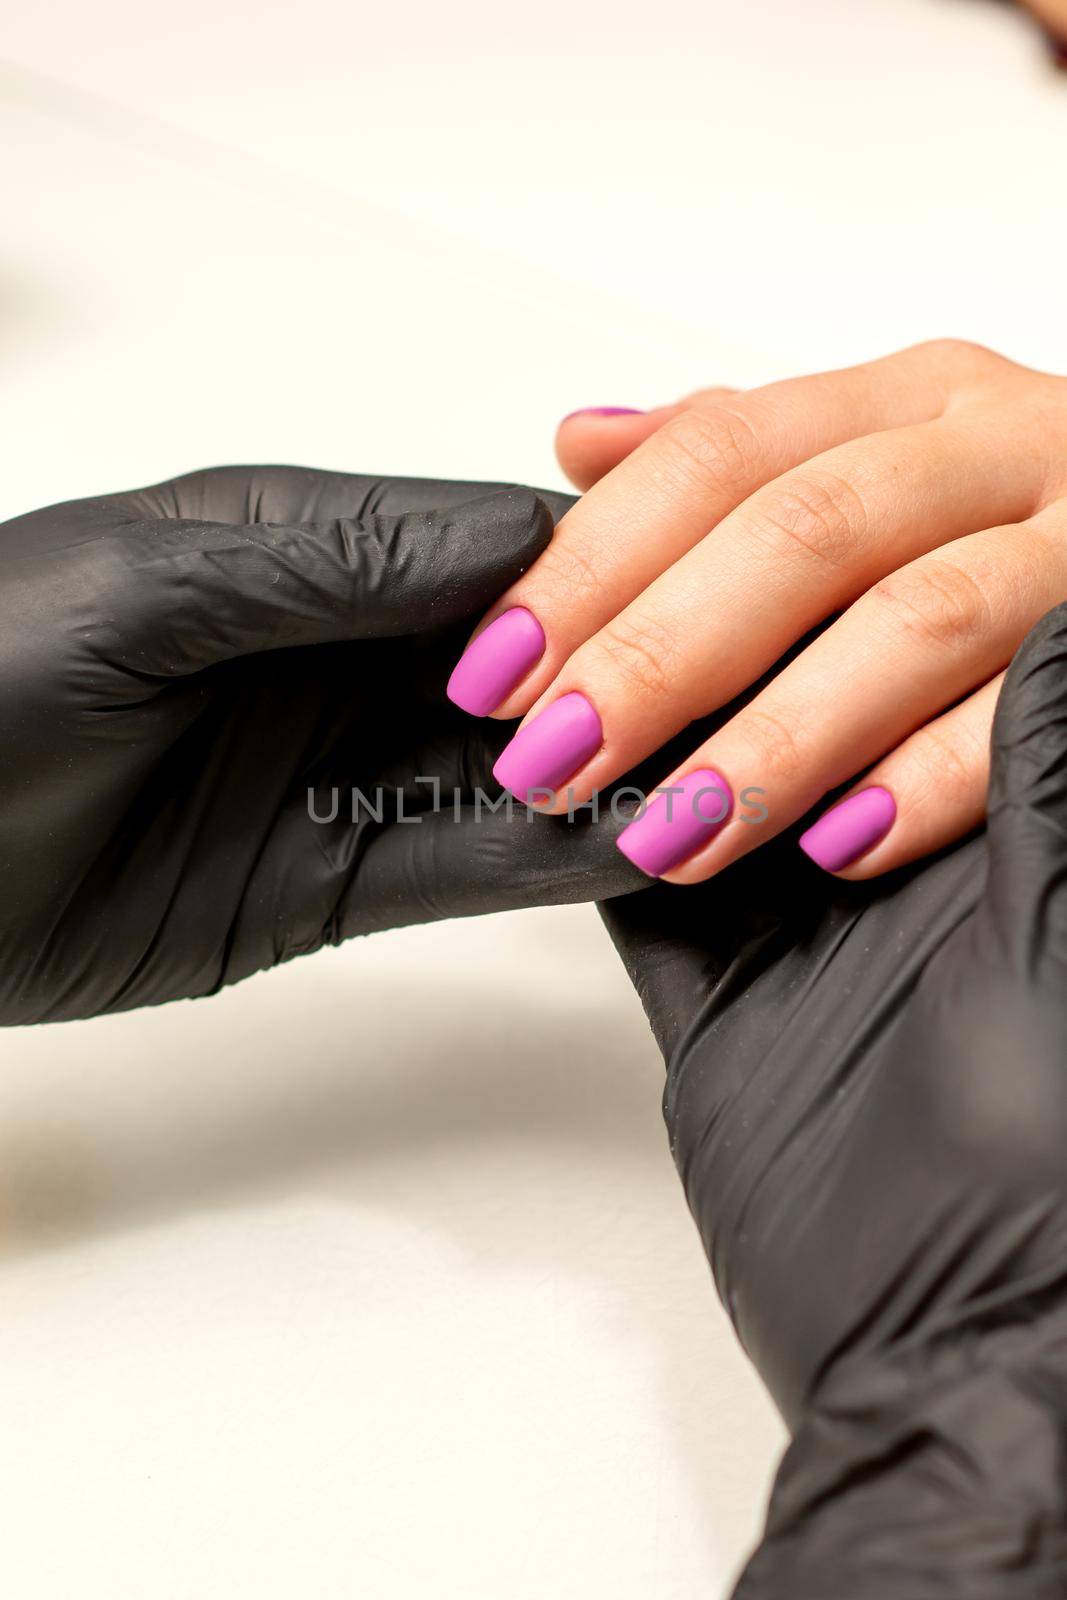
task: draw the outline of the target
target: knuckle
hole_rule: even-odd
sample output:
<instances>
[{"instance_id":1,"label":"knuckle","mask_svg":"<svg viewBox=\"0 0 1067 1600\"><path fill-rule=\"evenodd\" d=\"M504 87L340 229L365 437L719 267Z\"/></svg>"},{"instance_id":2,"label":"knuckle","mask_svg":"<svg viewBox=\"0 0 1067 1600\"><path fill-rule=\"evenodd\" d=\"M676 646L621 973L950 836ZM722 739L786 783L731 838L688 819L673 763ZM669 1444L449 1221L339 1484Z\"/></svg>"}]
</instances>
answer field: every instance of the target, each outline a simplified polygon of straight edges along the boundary
<instances>
[{"instance_id":1,"label":"knuckle","mask_svg":"<svg viewBox=\"0 0 1067 1600\"><path fill-rule=\"evenodd\" d=\"M954 653L971 642L989 627L991 616L989 603L976 580L953 562L943 557L927 558L881 579L868 595L873 604L887 611L897 627L923 646Z\"/></svg>"},{"instance_id":2,"label":"knuckle","mask_svg":"<svg viewBox=\"0 0 1067 1600\"><path fill-rule=\"evenodd\" d=\"M688 409L666 423L658 435L666 471L679 479L685 488L723 490L747 482L760 453L760 445L752 424L738 407L722 404Z\"/></svg>"},{"instance_id":3,"label":"knuckle","mask_svg":"<svg viewBox=\"0 0 1067 1600\"><path fill-rule=\"evenodd\" d=\"M684 398L683 404L699 409L709 409L721 404L727 404L741 392L736 386L724 385L715 385L694 391Z\"/></svg>"},{"instance_id":4,"label":"knuckle","mask_svg":"<svg viewBox=\"0 0 1067 1600\"><path fill-rule=\"evenodd\" d=\"M865 537L871 522L863 493L841 477L809 473L793 474L755 496L752 503L752 528L757 538L762 538L777 556L799 554L805 559L813 558L837 568L844 563L851 548Z\"/></svg>"},{"instance_id":5,"label":"knuckle","mask_svg":"<svg viewBox=\"0 0 1067 1600\"><path fill-rule=\"evenodd\" d=\"M940 807L956 808L968 803L982 777L982 752L976 739L957 730L954 734L934 723L923 731L912 754L915 763L916 787L922 795L923 805L935 803Z\"/></svg>"},{"instance_id":6,"label":"knuckle","mask_svg":"<svg viewBox=\"0 0 1067 1600\"><path fill-rule=\"evenodd\" d=\"M961 339L945 338L926 342L916 347L916 351L944 388L946 410L951 410L956 403L971 403L999 393L1011 373L1019 374L1023 371L1007 358L981 344Z\"/></svg>"},{"instance_id":7,"label":"knuckle","mask_svg":"<svg viewBox=\"0 0 1067 1600\"><path fill-rule=\"evenodd\" d=\"M977 342L951 337L943 337L923 342L916 347L917 351L926 356L936 365L964 373L987 373L992 369L1009 365L1006 359L991 349Z\"/></svg>"},{"instance_id":8,"label":"knuckle","mask_svg":"<svg viewBox=\"0 0 1067 1600\"><path fill-rule=\"evenodd\" d=\"M663 699L670 693L680 676L677 670L677 645L670 629L651 616L623 614L602 630L594 644L612 675L623 683L628 691L647 699Z\"/></svg>"},{"instance_id":9,"label":"knuckle","mask_svg":"<svg viewBox=\"0 0 1067 1600\"><path fill-rule=\"evenodd\" d=\"M760 778L772 777L775 782L792 785L802 777L807 765L806 755L797 730L782 714L750 708L744 715L744 736L753 749Z\"/></svg>"},{"instance_id":10,"label":"knuckle","mask_svg":"<svg viewBox=\"0 0 1067 1600\"><path fill-rule=\"evenodd\" d=\"M603 591L605 579L604 562L600 553L588 550L578 543L556 538L551 542L538 559L536 570L538 582L555 595L561 596L567 605L580 607L596 602Z\"/></svg>"}]
</instances>

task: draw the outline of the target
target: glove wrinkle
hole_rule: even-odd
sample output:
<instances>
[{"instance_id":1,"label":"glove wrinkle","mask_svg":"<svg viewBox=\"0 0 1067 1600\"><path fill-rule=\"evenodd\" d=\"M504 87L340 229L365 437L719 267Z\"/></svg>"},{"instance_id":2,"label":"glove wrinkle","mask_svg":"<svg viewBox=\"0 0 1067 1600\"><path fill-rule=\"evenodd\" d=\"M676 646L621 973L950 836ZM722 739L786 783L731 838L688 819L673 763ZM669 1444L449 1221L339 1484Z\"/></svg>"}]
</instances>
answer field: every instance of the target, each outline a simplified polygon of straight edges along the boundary
<instances>
[{"instance_id":1,"label":"glove wrinkle","mask_svg":"<svg viewBox=\"0 0 1067 1600\"><path fill-rule=\"evenodd\" d=\"M906 1600L929 1594L961 1600L993 1600L993 1596L1062 1596L1067 1579L1067 1524L1062 1496L1067 1477L1067 1353L1062 1314L1039 1342L1000 1364L993 1349L958 1345L953 1341L840 1370L802 1420L779 1472L762 1546L747 1567L735 1592L739 1600L784 1595L862 1596L866 1600ZM1053 1354L1055 1367L1043 1368L1042 1354Z\"/></svg>"}]
</instances>

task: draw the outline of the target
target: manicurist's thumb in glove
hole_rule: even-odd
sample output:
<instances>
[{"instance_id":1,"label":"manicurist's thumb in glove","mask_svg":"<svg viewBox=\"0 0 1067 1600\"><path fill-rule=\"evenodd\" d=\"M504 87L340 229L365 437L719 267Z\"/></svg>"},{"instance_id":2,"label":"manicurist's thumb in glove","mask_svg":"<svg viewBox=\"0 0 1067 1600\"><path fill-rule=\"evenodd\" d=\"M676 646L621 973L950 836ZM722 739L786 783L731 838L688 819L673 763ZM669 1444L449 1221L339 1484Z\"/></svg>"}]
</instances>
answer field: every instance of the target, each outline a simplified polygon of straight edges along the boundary
<instances>
[{"instance_id":1,"label":"manicurist's thumb in glove","mask_svg":"<svg viewBox=\"0 0 1067 1600\"><path fill-rule=\"evenodd\" d=\"M726 1308L794 1435L773 1489L765 1535L736 1589L742 1600L1057 1600L1067 1594L1067 606L1038 625L1010 670L997 715L988 832L908 874L853 885L821 874L785 839L757 852L704 890L659 888L609 904L604 913L646 1005L669 1064L664 1108L673 1151Z\"/></svg>"},{"instance_id":2,"label":"manicurist's thumb in glove","mask_svg":"<svg viewBox=\"0 0 1067 1600\"><path fill-rule=\"evenodd\" d=\"M489 773L503 738L493 723L474 724L444 698L448 670L473 619L546 548L564 498L501 486L359 477L289 467L201 471L148 489L53 507L0 525L0 1023L63 1020L212 992L247 975L348 936L390 926L536 903L582 899L634 884L634 872L614 848L613 831L483 806L500 794Z\"/></svg>"}]
</instances>

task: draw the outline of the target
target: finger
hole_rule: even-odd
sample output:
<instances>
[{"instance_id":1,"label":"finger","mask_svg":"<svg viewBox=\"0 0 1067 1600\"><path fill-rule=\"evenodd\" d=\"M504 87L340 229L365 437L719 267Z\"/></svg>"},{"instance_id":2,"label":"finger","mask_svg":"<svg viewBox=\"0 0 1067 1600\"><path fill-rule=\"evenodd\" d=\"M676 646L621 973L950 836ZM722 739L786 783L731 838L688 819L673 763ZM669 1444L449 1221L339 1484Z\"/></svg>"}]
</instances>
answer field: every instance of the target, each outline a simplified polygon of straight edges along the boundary
<instances>
[{"instance_id":1,"label":"finger","mask_svg":"<svg viewBox=\"0 0 1067 1600\"><path fill-rule=\"evenodd\" d=\"M134 526L85 547L75 576L93 622L92 645L135 673L173 677L256 651L369 637L399 636L442 627L474 613L544 549L553 533L550 512L531 490L510 490L439 510L391 515L373 513L321 522L236 526L177 520ZM101 615L116 619L105 628L98 623Z\"/></svg>"},{"instance_id":2,"label":"finger","mask_svg":"<svg viewBox=\"0 0 1067 1600\"><path fill-rule=\"evenodd\" d=\"M116 498L136 519L160 518L243 524L318 522L433 511L463 505L486 495L519 487L514 484L426 479L332 472L296 466L236 466L199 470ZM546 490L541 494L557 522L574 503L570 496Z\"/></svg>"},{"instance_id":3,"label":"finger","mask_svg":"<svg viewBox=\"0 0 1067 1600\"><path fill-rule=\"evenodd\" d=\"M642 886L643 877L614 847L623 821L606 813L596 824L587 815L573 822L539 817L503 797L487 777L491 755L469 740L456 740L454 745L439 742L368 788L355 790L334 776L291 795L278 809L268 838L260 844L241 901L252 913L239 915L228 941L226 985L301 954L381 929L536 905L563 904L626 893Z\"/></svg>"},{"instance_id":4,"label":"finger","mask_svg":"<svg viewBox=\"0 0 1067 1600\"><path fill-rule=\"evenodd\" d=\"M1004 677L1003 672L958 705L915 732L867 774L853 790L817 819L798 841L802 850L822 869L853 881L873 878L938 851L978 827L985 818L989 781L991 728Z\"/></svg>"},{"instance_id":5,"label":"finger","mask_svg":"<svg viewBox=\"0 0 1067 1600\"><path fill-rule=\"evenodd\" d=\"M557 457L563 470L576 487L585 491L616 466L662 424L688 407L702 404L709 405L726 399L738 392L730 387L708 388L679 402L645 411L611 406L586 408L572 413L562 420L557 430L556 443Z\"/></svg>"},{"instance_id":6,"label":"finger","mask_svg":"<svg viewBox=\"0 0 1067 1600\"><path fill-rule=\"evenodd\" d=\"M989 427L947 420L883 433L839 447L759 491L571 657L516 737L528 745L540 717L562 700L581 696L595 711L602 735L587 751L581 771L565 775L579 802L630 769L688 724L732 699L774 665L799 638L909 561L982 525L987 516L1012 521L1029 515L1043 485L1043 470L1023 438L994 451ZM530 787L554 787L548 774L532 774ZM502 781L507 782L511 758L505 754Z\"/></svg>"},{"instance_id":7,"label":"finger","mask_svg":"<svg viewBox=\"0 0 1067 1600\"><path fill-rule=\"evenodd\" d=\"M992 775L989 802L989 874L985 909L987 924L1000 944L1025 971L1051 974L1060 985L1067 958L1067 606L1059 605L1039 622L1020 649L1008 673L994 723Z\"/></svg>"},{"instance_id":8,"label":"finger","mask_svg":"<svg viewBox=\"0 0 1067 1600\"><path fill-rule=\"evenodd\" d=\"M651 857L658 874L678 883L700 882L798 820L827 794L900 746L905 739L1004 669L1027 630L1067 586L1067 542L1062 514L1034 519L1023 528L989 530L958 541L905 567L860 599L665 781L673 785L692 772L712 770L722 775L736 800L733 813L710 837L673 865L667 841L659 840ZM678 848L693 841L685 834L683 823L674 828ZM643 822L644 834L657 829Z\"/></svg>"},{"instance_id":9,"label":"finger","mask_svg":"<svg viewBox=\"0 0 1067 1600\"><path fill-rule=\"evenodd\" d=\"M526 662L520 684L504 697L493 714L506 717L523 714L551 682L573 650L619 612L758 488L817 455L860 436L939 418L949 403L961 363L952 364L943 346L921 346L878 362L844 371L775 384L717 404L687 409L660 427L565 516L545 557L501 598L483 622L483 626L512 608L523 607L537 619L547 641L539 662Z\"/></svg>"},{"instance_id":10,"label":"finger","mask_svg":"<svg viewBox=\"0 0 1067 1600\"><path fill-rule=\"evenodd\" d=\"M614 847L623 823L533 816L515 802L499 811L488 808L499 796L494 793L487 804L466 806L456 814L441 812L426 817L421 825L398 825L381 832L368 850L352 893L340 905L340 936L344 938L382 928L509 909L606 899L644 887L644 878Z\"/></svg>"},{"instance_id":11,"label":"finger","mask_svg":"<svg viewBox=\"0 0 1067 1600\"><path fill-rule=\"evenodd\" d=\"M565 416L558 425L555 443L557 459L568 479L583 493L628 455L674 412L674 407L663 407L650 411L642 411L632 408L606 406L585 408Z\"/></svg>"}]
</instances>

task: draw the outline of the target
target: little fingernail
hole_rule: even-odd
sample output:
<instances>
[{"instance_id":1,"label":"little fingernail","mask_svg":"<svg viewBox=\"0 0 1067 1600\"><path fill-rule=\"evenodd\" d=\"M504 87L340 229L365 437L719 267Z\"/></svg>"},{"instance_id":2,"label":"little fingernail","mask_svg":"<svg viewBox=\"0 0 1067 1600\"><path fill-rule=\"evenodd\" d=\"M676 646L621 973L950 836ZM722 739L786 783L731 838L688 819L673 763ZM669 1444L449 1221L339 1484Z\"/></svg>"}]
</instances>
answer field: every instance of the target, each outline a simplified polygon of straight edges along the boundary
<instances>
[{"instance_id":1,"label":"little fingernail","mask_svg":"<svg viewBox=\"0 0 1067 1600\"><path fill-rule=\"evenodd\" d=\"M799 846L817 865L830 872L836 872L850 865L871 849L885 837L896 819L896 803L891 793L883 787L873 786L843 800L829 810L800 836Z\"/></svg>"},{"instance_id":2,"label":"little fingernail","mask_svg":"<svg viewBox=\"0 0 1067 1600\"><path fill-rule=\"evenodd\" d=\"M518 731L500 755L493 769L496 780L524 802L532 791L556 790L580 768L600 747L603 735L599 715L583 694L572 692L561 697Z\"/></svg>"},{"instance_id":3,"label":"little fingernail","mask_svg":"<svg viewBox=\"0 0 1067 1600\"><path fill-rule=\"evenodd\" d=\"M563 423L576 417L584 416L611 417L629 415L646 415L644 411L639 408L612 406L596 406L581 408L566 415L562 420Z\"/></svg>"},{"instance_id":4,"label":"little fingernail","mask_svg":"<svg viewBox=\"0 0 1067 1600\"><path fill-rule=\"evenodd\" d=\"M618 847L627 858L648 875L658 877L684 861L719 832L729 818L733 808L733 796L729 785L722 775L711 769L697 769L649 802L644 814L624 829L617 841Z\"/></svg>"},{"instance_id":5,"label":"little fingernail","mask_svg":"<svg viewBox=\"0 0 1067 1600\"><path fill-rule=\"evenodd\" d=\"M477 716L485 716L494 710L521 681L544 653L546 643L544 631L534 615L524 607L515 607L500 615L469 644L453 670L446 691L449 699L462 709Z\"/></svg>"}]
</instances>

